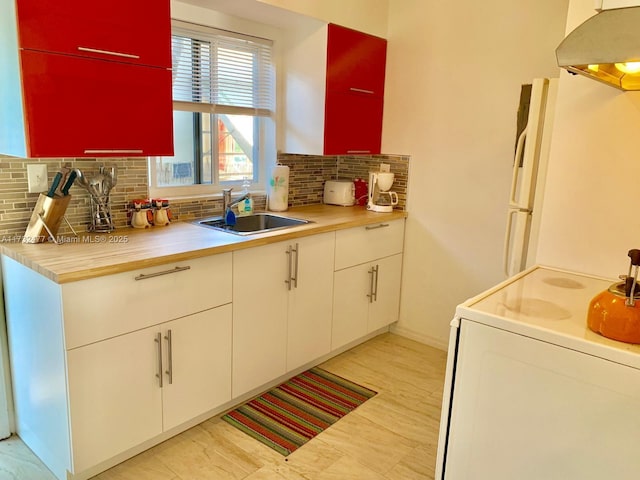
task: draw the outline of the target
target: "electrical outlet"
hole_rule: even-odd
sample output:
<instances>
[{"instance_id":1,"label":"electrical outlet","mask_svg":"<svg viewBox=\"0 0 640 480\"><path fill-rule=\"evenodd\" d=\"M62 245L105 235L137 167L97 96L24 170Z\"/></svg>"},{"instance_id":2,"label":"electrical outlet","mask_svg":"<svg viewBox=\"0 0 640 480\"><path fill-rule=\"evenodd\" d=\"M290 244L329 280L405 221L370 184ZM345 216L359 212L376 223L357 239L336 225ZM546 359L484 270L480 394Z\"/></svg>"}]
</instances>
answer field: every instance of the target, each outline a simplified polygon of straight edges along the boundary
<instances>
[{"instance_id":1,"label":"electrical outlet","mask_svg":"<svg viewBox=\"0 0 640 480\"><path fill-rule=\"evenodd\" d=\"M27 168L28 190L29 193L38 193L47 191L48 187L47 170L47 164L27 164Z\"/></svg>"}]
</instances>

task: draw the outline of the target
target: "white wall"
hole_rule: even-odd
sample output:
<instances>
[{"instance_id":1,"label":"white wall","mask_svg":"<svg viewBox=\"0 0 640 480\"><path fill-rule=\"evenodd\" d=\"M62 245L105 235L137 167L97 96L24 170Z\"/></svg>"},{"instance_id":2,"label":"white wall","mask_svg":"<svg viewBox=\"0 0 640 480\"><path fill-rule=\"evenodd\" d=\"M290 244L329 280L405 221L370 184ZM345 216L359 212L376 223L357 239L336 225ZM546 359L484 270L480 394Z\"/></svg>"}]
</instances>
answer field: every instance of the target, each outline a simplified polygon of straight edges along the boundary
<instances>
[{"instance_id":1,"label":"white wall","mask_svg":"<svg viewBox=\"0 0 640 480\"><path fill-rule=\"evenodd\" d=\"M581 76L571 76L561 75L553 139L552 140L538 252L538 262L578 271L614 278L619 274L627 272L628 264L627 250L640 247L640 220L637 213L640 200L640 151L637 140L640 128L640 92L624 92ZM570 0L568 26L568 32L594 14L592 0Z\"/></svg>"},{"instance_id":2,"label":"white wall","mask_svg":"<svg viewBox=\"0 0 640 480\"><path fill-rule=\"evenodd\" d=\"M368 33L386 38L387 30L387 20L388 0L267 0L257 0L260 2L279 7L329 22L336 23Z\"/></svg>"},{"instance_id":3,"label":"white wall","mask_svg":"<svg viewBox=\"0 0 640 480\"><path fill-rule=\"evenodd\" d=\"M446 347L449 324L457 304L502 280L501 257L514 142L516 113L521 85L535 77L560 75L555 60L555 48L563 38L568 0L489 0L483 1L389 0L389 45L382 150L387 153L410 154L409 217L407 223L401 317L396 331L433 345Z\"/></svg>"}]
</instances>

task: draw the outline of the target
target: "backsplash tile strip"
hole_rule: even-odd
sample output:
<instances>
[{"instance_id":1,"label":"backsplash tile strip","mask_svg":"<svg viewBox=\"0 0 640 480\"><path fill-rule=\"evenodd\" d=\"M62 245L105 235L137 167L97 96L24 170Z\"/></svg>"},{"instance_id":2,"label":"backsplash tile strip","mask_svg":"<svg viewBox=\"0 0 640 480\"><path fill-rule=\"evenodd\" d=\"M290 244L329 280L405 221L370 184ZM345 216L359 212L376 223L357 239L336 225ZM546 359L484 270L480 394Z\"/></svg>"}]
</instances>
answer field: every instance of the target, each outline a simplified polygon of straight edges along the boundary
<instances>
[{"instance_id":1,"label":"backsplash tile strip","mask_svg":"<svg viewBox=\"0 0 640 480\"><path fill-rule=\"evenodd\" d=\"M58 169L67 164L74 168L78 168L90 178L97 173L100 166L116 166L118 170L118 181L111 194L112 218L117 229L127 227L127 213L129 202L137 198L148 198L148 166L146 158L63 159L24 159L0 155L0 241L20 241L28 223L39 194L28 192L26 168L28 164L47 164L49 186ZM393 190L398 193L399 205L395 208L406 209L409 161L409 156L384 155L366 156L320 156L285 154L280 153L277 162L290 166L290 181L289 206L302 206L322 203L324 181L336 179L349 180L362 178L368 181L368 170L378 170L380 162L389 163L395 176ZM205 199L175 200L170 203L174 220L185 221L222 214L222 200L209 198ZM85 233L90 220L90 194L75 184L70 191L72 197L65 216L78 233ZM261 211L266 210L266 196L257 193L254 197L254 210ZM64 222L59 231L60 236L72 233Z\"/></svg>"},{"instance_id":2,"label":"backsplash tile strip","mask_svg":"<svg viewBox=\"0 0 640 480\"><path fill-rule=\"evenodd\" d=\"M379 170L380 163L386 163L390 165L390 170L395 174L393 189L398 195L398 204L397 209L405 210L406 206L408 179L409 156L393 155L353 156L319 156L284 154L280 153L278 157L278 163L290 166L290 180L289 203L291 207L322 203L325 180L353 180L357 178L361 178L368 182L368 171Z\"/></svg>"},{"instance_id":3,"label":"backsplash tile strip","mask_svg":"<svg viewBox=\"0 0 640 480\"><path fill-rule=\"evenodd\" d=\"M27 164L47 164L48 185L50 185L58 169L65 165L69 165L73 168L78 168L89 178L98 173L98 167L116 165L118 172L117 184L111 192L111 212L116 227L123 227L127 225L127 206L129 201L136 198L146 198L148 194L147 165L147 158L107 158L103 160L87 159L22 159L0 156L0 178L4 178L6 173L12 173L11 179L0 182L0 240L7 240L21 237L26 228L39 195L38 193L28 193L26 169ZM75 184L70 191L72 198L66 212L67 219L78 233L87 232L87 226L90 222L90 200L88 192ZM71 231L64 221L59 231L59 235L69 235ZM6 163L7 157L12 159Z\"/></svg>"}]
</instances>

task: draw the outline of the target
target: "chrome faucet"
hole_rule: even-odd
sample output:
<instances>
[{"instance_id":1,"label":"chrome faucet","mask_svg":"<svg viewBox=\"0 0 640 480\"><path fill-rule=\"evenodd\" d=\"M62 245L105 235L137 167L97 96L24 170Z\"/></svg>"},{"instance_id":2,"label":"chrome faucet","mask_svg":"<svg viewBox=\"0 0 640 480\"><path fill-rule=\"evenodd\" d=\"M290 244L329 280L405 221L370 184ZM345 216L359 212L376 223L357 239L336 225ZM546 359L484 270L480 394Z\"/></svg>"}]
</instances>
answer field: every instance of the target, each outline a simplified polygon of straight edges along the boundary
<instances>
[{"instance_id":1,"label":"chrome faucet","mask_svg":"<svg viewBox=\"0 0 640 480\"><path fill-rule=\"evenodd\" d=\"M251 197L251 194L248 192L244 194L240 197L232 201L231 196L231 192L234 188L222 189L223 195L223 215L226 214L227 210L231 208L236 205L242 201Z\"/></svg>"}]
</instances>

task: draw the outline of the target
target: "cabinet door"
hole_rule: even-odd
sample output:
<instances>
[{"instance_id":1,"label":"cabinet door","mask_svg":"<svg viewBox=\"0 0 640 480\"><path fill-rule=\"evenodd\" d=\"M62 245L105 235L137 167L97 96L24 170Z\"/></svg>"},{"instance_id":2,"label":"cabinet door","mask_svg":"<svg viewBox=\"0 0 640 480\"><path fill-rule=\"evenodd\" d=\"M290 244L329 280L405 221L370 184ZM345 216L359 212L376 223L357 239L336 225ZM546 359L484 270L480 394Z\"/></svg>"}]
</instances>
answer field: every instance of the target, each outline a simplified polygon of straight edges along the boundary
<instances>
[{"instance_id":1,"label":"cabinet door","mask_svg":"<svg viewBox=\"0 0 640 480\"><path fill-rule=\"evenodd\" d=\"M371 292L372 280L371 266L366 264L349 268L335 272L334 279L332 334L331 348L334 350L362 337L367 334L369 304L371 300L367 295Z\"/></svg>"},{"instance_id":2,"label":"cabinet door","mask_svg":"<svg viewBox=\"0 0 640 480\"><path fill-rule=\"evenodd\" d=\"M92 1L80 0L66 0L59 2L51 2L39 0L17 0L17 14L20 48L87 56L138 64L171 67L170 34L170 2L166 0L154 0L152 9L146 2L138 2L127 0Z\"/></svg>"},{"instance_id":3,"label":"cabinet door","mask_svg":"<svg viewBox=\"0 0 640 480\"><path fill-rule=\"evenodd\" d=\"M392 256L380 259L375 262L377 269L377 273L374 281L375 301L370 304L368 326L368 333L386 326L398 320L400 299L401 274L402 264L402 254Z\"/></svg>"},{"instance_id":4,"label":"cabinet door","mask_svg":"<svg viewBox=\"0 0 640 480\"><path fill-rule=\"evenodd\" d=\"M159 370L159 346L155 339L161 329L153 327L72 350L67 352L69 398L71 417L71 431L74 472L80 472L162 433L162 399L157 374Z\"/></svg>"},{"instance_id":5,"label":"cabinet door","mask_svg":"<svg viewBox=\"0 0 640 480\"><path fill-rule=\"evenodd\" d=\"M341 92L342 93L365 92L382 99L384 92L387 41L385 39L333 24L328 25L327 70L327 91Z\"/></svg>"},{"instance_id":6,"label":"cabinet door","mask_svg":"<svg viewBox=\"0 0 640 480\"><path fill-rule=\"evenodd\" d=\"M285 281L288 277L288 257L286 253L289 243L280 242L270 245L233 252L233 377L232 386L233 398L241 395L286 373L287 321L288 290Z\"/></svg>"},{"instance_id":7,"label":"cabinet door","mask_svg":"<svg viewBox=\"0 0 640 480\"><path fill-rule=\"evenodd\" d=\"M381 141L383 110L383 99L364 94L350 94L327 91L325 109L324 155L349 154L379 154L381 150Z\"/></svg>"},{"instance_id":8,"label":"cabinet door","mask_svg":"<svg viewBox=\"0 0 640 480\"><path fill-rule=\"evenodd\" d=\"M163 417L163 427L166 431L231 400L231 321L232 310L230 304L192 315L164 324L162 330L164 346Z\"/></svg>"},{"instance_id":9,"label":"cabinet door","mask_svg":"<svg viewBox=\"0 0 640 480\"><path fill-rule=\"evenodd\" d=\"M22 50L21 55L25 117L29 155L35 157L65 157L173 155L172 103L171 96L171 71L164 69L138 66L69 56Z\"/></svg>"},{"instance_id":10,"label":"cabinet door","mask_svg":"<svg viewBox=\"0 0 640 480\"><path fill-rule=\"evenodd\" d=\"M333 262L335 246L335 233L330 233L301 238L297 244L297 285L289 293L287 333L287 372L331 352L331 327L333 283Z\"/></svg>"}]
</instances>

